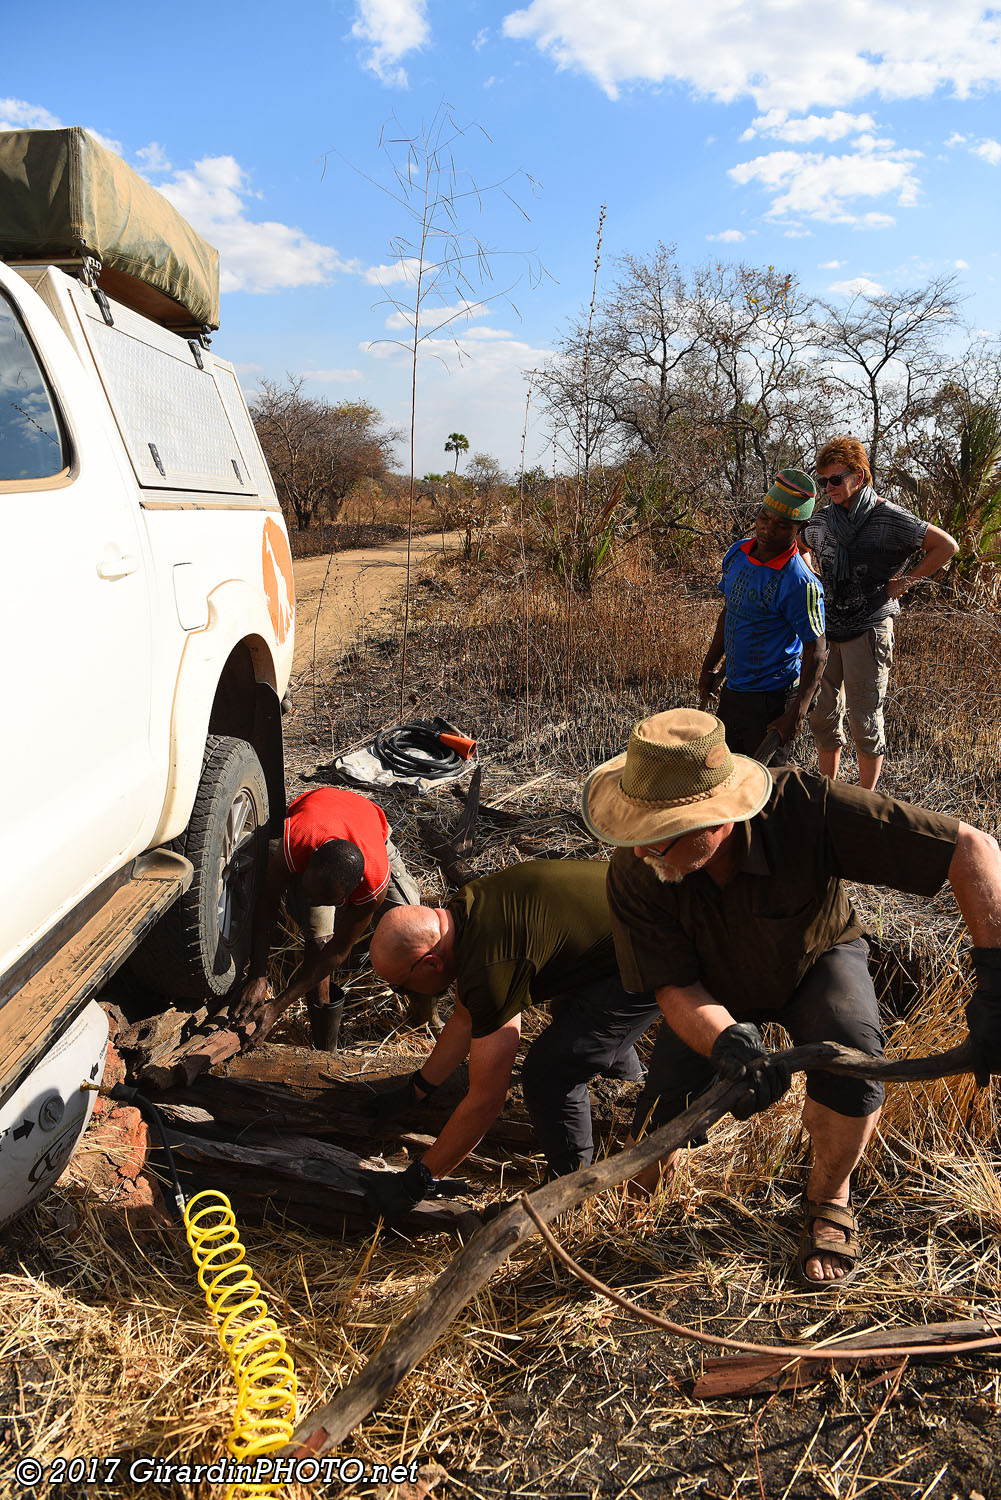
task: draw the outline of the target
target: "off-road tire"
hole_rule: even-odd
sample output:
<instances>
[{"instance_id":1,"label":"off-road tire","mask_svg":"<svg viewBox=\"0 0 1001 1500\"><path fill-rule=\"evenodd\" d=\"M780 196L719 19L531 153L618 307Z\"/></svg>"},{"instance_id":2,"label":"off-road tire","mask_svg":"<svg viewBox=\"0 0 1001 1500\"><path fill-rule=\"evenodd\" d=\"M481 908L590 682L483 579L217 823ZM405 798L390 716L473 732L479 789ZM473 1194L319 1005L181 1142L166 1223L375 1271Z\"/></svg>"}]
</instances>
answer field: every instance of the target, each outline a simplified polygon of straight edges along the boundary
<instances>
[{"instance_id":1,"label":"off-road tire","mask_svg":"<svg viewBox=\"0 0 1001 1500\"><path fill-rule=\"evenodd\" d=\"M267 857L268 799L264 772L255 751L246 741L226 736L208 736L200 781L188 827L170 846L189 858L195 870L191 884L136 951L130 963L140 981L162 994L185 998L222 997L228 992L241 972L249 954L253 915Z\"/></svg>"}]
</instances>

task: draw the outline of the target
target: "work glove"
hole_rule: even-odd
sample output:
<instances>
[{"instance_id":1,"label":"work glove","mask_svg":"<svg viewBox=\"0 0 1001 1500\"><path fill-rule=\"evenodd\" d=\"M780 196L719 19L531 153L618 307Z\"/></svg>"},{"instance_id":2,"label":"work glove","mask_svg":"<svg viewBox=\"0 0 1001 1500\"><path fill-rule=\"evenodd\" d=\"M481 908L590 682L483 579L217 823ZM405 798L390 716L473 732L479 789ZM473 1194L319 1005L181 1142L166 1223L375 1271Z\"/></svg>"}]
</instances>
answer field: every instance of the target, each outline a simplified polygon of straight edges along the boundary
<instances>
[{"instance_id":1,"label":"work glove","mask_svg":"<svg viewBox=\"0 0 1001 1500\"><path fill-rule=\"evenodd\" d=\"M366 1110L376 1132L388 1129L397 1118L421 1104L426 1104L438 1087L426 1081L418 1068L396 1087L377 1094L367 1103ZM418 1086L422 1092L418 1094Z\"/></svg>"},{"instance_id":2,"label":"work glove","mask_svg":"<svg viewBox=\"0 0 1001 1500\"><path fill-rule=\"evenodd\" d=\"M421 1202L428 1198L445 1198L467 1196L471 1188L464 1179L449 1177L435 1179L421 1161L417 1159L403 1172L361 1170L359 1175L363 1183L365 1204L375 1217L382 1217L388 1223L394 1223L405 1217Z\"/></svg>"},{"instance_id":3,"label":"work glove","mask_svg":"<svg viewBox=\"0 0 1001 1500\"><path fill-rule=\"evenodd\" d=\"M735 1118L745 1120L775 1103L789 1089L792 1073L788 1064L775 1062L777 1055L765 1049L759 1028L752 1023L735 1023L727 1028L717 1037L710 1054L710 1059L721 1079L734 1082L746 1080L746 1090L730 1107Z\"/></svg>"},{"instance_id":4,"label":"work glove","mask_svg":"<svg viewBox=\"0 0 1001 1500\"><path fill-rule=\"evenodd\" d=\"M975 1054L975 1079L980 1088L987 1086L991 1073L1001 1073L1001 948L973 948L971 954L976 982L976 990L966 1007L966 1019Z\"/></svg>"}]
</instances>

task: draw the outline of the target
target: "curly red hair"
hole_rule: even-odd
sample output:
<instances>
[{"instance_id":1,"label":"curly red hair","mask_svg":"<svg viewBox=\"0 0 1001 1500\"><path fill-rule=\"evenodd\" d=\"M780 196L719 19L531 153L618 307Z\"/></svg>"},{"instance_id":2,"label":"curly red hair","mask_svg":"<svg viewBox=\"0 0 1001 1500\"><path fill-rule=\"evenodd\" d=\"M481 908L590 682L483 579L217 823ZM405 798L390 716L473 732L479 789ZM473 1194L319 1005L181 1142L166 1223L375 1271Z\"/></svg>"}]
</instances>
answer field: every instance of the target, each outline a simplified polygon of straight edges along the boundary
<instances>
[{"instance_id":1,"label":"curly red hair","mask_svg":"<svg viewBox=\"0 0 1001 1500\"><path fill-rule=\"evenodd\" d=\"M872 476L866 451L862 443L854 437L845 435L836 437L826 443L817 455L815 466L816 470L837 464L844 464L855 470L861 471L867 484L872 485Z\"/></svg>"}]
</instances>

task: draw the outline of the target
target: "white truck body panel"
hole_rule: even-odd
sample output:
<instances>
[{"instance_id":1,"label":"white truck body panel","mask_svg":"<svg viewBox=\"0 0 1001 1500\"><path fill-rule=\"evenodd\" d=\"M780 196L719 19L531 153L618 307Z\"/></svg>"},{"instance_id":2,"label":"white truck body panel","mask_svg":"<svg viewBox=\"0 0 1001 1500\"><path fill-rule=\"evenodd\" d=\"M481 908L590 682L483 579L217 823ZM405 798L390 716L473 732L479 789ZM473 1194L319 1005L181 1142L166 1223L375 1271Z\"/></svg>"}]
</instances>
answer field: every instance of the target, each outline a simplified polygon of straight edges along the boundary
<instances>
[{"instance_id":1,"label":"white truck body panel","mask_svg":"<svg viewBox=\"0 0 1001 1500\"><path fill-rule=\"evenodd\" d=\"M283 695L291 666L294 609L291 559L280 509L232 367L203 350L200 370L190 342L113 303L109 328L91 291L55 268L37 267L21 275L0 263L0 306L14 307L58 408L69 460L65 472L22 484L4 476L0 411L0 502L5 524L3 603L11 663L7 697L10 722L0 744L5 859L0 877L0 976L114 870L183 829L190 815L216 690L233 647L246 645L257 680Z\"/></svg>"}]
</instances>

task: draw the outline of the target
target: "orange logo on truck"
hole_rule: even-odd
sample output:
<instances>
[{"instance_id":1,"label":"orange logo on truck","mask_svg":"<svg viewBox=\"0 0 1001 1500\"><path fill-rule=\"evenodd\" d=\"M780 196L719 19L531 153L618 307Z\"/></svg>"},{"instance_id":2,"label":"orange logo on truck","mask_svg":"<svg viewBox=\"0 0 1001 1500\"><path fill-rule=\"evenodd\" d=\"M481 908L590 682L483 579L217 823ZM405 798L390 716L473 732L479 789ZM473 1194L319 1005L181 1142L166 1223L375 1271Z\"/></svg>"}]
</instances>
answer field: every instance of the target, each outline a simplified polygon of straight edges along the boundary
<instances>
[{"instance_id":1,"label":"orange logo on truck","mask_svg":"<svg viewBox=\"0 0 1001 1500\"><path fill-rule=\"evenodd\" d=\"M263 582L271 620L279 646L284 643L292 626L295 609L293 566L288 541L283 530L273 518L269 517L265 522L262 551Z\"/></svg>"}]
</instances>

